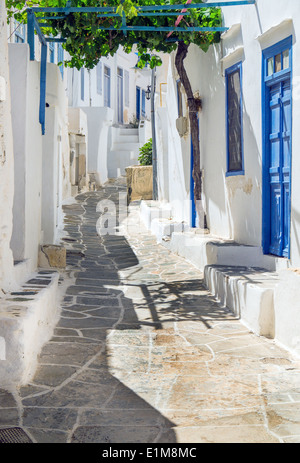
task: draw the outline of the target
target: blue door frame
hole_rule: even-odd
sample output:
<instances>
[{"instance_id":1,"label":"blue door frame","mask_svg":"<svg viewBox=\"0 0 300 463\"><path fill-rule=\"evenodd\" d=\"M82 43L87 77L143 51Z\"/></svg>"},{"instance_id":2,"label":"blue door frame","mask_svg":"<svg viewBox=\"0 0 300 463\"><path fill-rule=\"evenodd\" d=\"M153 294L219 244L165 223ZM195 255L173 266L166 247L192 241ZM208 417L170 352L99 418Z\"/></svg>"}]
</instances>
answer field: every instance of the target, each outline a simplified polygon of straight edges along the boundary
<instances>
[{"instance_id":1,"label":"blue door frame","mask_svg":"<svg viewBox=\"0 0 300 463\"><path fill-rule=\"evenodd\" d=\"M190 159L191 157L190 170L190 224L191 228L196 228L197 224L197 214L196 207L194 199L194 181L193 176L194 156L192 138L191 136L191 154ZM198 128L199 126L199 118L197 114L198 124Z\"/></svg>"},{"instance_id":2,"label":"blue door frame","mask_svg":"<svg viewBox=\"0 0 300 463\"><path fill-rule=\"evenodd\" d=\"M263 51L262 80L262 112L263 154L262 177L263 186L262 219L262 245L264 254L273 254L280 257L290 257L290 233L291 211L291 170L292 148L292 36Z\"/></svg>"},{"instance_id":3,"label":"blue door frame","mask_svg":"<svg viewBox=\"0 0 300 463\"><path fill-rule=\"evenodd\" d=\"M137 86L136 89L136 118L139 122L141 115L141 107L140 109L141 103L141 88Z\"/></svg>"}]
</instances>

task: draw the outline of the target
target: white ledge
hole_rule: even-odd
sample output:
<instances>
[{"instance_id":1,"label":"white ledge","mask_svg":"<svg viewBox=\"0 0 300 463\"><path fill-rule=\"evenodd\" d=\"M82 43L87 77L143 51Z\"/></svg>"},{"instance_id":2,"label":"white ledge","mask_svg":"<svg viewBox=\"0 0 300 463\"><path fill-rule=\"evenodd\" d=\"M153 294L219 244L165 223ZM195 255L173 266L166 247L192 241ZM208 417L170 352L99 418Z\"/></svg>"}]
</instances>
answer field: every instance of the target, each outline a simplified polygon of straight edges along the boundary
<instances>
[{"instance_id":1,"label":"white ledge","mask_svg":"<svg viewBox=\"0 0 300 463\"><path fill-rule=\"evenodd\" d=\"M284 32L288 29L290 29L291 34L292 33L293 19L291 18L287 18L278 24L268 29L268 30L256 37L256 40L260 42L260 44L264 43L267 40L271 38L276 34L283 32Z\"/></svg>"},{"instance_id":2,"label":"white ledge","mask_svg":"<svg viewBox=\"0 0 300 463\"><path fill-rule=\"evenodd\" d=\"M232 25L228 30L221 34L221 38L222 40L226 40L239 33L241 29L241 24L239 23Z\"/></svg>"},{"instance_id":3,"label":"white ledge","mask_svg":"<svg viewBox=\"0 0 300 463\"><path fill-rule=\"evenodd\" d=\"M220 60L223 66L223 68L227 66L230 63L234 64L234 62L237 62L243 58L244 52L244 47L242 46L238 47L236 49L229 53Z\"/></svg>"}]
</instances>

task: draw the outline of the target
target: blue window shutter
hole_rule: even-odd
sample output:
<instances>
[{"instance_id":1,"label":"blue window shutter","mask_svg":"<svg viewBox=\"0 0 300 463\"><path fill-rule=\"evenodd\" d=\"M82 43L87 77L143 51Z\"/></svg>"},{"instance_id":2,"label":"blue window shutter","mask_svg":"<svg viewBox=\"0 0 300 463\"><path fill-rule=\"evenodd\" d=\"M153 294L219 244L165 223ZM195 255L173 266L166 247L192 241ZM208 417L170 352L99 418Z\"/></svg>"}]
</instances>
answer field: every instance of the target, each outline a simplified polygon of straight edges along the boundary
<instances>
[{"instance_id":1,"label":"blue window shutter","mask_svg":"<svg viewBox=\"0 0 300 463\"><path fill-rule=\"evenodd\" d=\"M85 77L84 74L84 68L81 68L81 100L85 101L84 100L84 84L85 86L84 77Z\"/></svg>"},{"instance_id":2,"label":"blue window shutter","mask_svg":"<svg viewBox=\"0 0 300 463\"><path fill-rule=\"evenodd\" d=\"M51 63L54 63L55 61L55 43L53 42L49 42L49 58Z\"/></svg>"},{"instance_id":3,"label":"blue window shutter","mask_svg":"<svg viewBox=\"0 0 300 463\"><path fill-rule=\"evenodd\" d=\"M102 64L100 60L97 65L96 71L97 83L97 93L101 95L102 93Z\"/></svg>"},{"instance_id":4,"label":"blue window shutter","mask_svg":"<svg viewBox=\"0 0 300 463\"><path fill-rule=\"evenodd\" d=\"M146 116L146 112L145 108L146 104L146 95L145 90L142 90L142 116L144 117Z\"/></svg>"},{"instance_id":5,"label":"blue window shutter","mask_svg":"<svg viewBox=\"0 0 300 463\"><path fill-rule=\"evenodd\" d=\"M243 129L242 106L242 63L238 63L225 71L226 81L226 110L227 132L227 175L244 175L243 148Z\"/></svg>"},{"instance_id":6,"label":"blue window shutter","mask_svg":"<svg viewBox=\"0 0 300 463\"><path fill-rule=\"evenodd\" d=\"M125 70L124 72L125 84L125 106L129 107L129 72Z\"/></svg>"}]
</instances>

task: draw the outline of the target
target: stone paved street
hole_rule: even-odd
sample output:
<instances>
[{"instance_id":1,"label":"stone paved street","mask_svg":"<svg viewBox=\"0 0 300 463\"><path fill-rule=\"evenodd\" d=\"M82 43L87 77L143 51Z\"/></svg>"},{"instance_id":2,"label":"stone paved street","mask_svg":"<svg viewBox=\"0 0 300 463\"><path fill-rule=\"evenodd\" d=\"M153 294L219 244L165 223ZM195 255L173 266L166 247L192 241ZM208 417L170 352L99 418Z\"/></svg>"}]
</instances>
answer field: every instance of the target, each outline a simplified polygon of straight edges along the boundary
<instances>
[{"instance_id":1,"label":"stone paved street","mask_svg":"<svg viewBox=\"0 0 300 463\"><path fill-rule=\"evenodd\" d=\"M121 179L99 191L82 194L71 204L65 207L65 234L63 240L68 250L67 269L63 277L66 291L61 300L61 317L52 339L44 347L40 356L38 370L31 383L17 391L0 391L0 424L2 428L13 426L21 426L34 442L161 443L241 442L245 443L300 442L300 362L272 341L253 335L228 311L220 306L204 288L201 273L188 262L156 244L155 238L139 223L138 203L130 205L130 214L118 229L119 233L114 235L97 236L96 223L101 213L95 210L100 200L109 199L118 204L119 193L126 190Z\"/></svg>"}]
</instances>

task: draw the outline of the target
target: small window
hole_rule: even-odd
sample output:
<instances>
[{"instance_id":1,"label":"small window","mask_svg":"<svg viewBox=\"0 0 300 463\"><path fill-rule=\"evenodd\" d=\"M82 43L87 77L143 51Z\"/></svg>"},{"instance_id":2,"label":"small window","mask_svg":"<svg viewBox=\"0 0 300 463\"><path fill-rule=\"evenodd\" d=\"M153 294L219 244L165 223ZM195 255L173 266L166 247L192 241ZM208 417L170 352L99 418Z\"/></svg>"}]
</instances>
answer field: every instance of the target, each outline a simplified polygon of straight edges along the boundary
<instances>
[{"instance_id":1,"label":"small window","mask_svg":"<svg viewBox=\"0 0 300 463\"><path fill-rule=\"evenodd\" d=\"M288 49L286 50L282 53L283 57L283 68L284 70L289 68L290 66L290 50Z\"/></svg>"},{"instance_id":2,"label":"small window","mask_svg":"<svg viewBox=\"0 0 300 463\"><path fill-rule=\"evenodd\" d=\"M227 127L227 175L244 175L243 164L243 145L242 122L242 89L241 85L242 69L242 64L240 63L226 70L226 98L227 102L226 107L227 115L226 113Z\"/></svg>"},{"instance_id":3,"label":"small window","mask_svg":"<svg viewBox=\"0 0 300 463\"><path fill-rule=\"evenodd\" d=\"M84 101L85 95L85 77L84 68L81 68L81 100Z\"/></svg>"},{"instance_id":4,"label":"small window","mask_svg":"<svg viewBox=\"0 0 300 463\"><path fill-rule=\"evenodd\" d=\"M274 58L272 57L268 59L267 64L267 75L269 76L273 74L274 72Z\"/></svg>"},{"instance_id":5,"label":"small window","mask_svg":"<svg viewBox=\"0 0 300 463\"><path fill-rule=\"evenodd\" d=\"M282 70L281 55L282 57L281 53L275 56L275 71L276 73L281 71Z\"/></svg>"},{"instance_id":6,"label":"small window","mask_svg":"<svg viewBox=\"0 0 300 463\"><path fill-rule=\"evenodd\" d=\"M100 96L102 93L102 65L101 61L99 61L96 68L96 72L97 86L97 92Z\"/></svg>"},{"instance_id":7,"label":"small window","mask_svg":"<svg viewBox=\"0 0 300 463\"><path fill-rule=\"evenodd\" d=\"M25 43L25 25L16 20L15 21L15 43Z\"/></svg>"},{"instance_id":8,"label":"small window","mask_svg":"<svg viewBox=\"0 0 300 463\"><path fill-rule=\"evenodd\" d=\"M271 78L274 74L279 73L279 72L288 70L291 66L290 51L291 50L287 49L282 52L278 53L278 48L274 47L270 47L270 49L268 53L268 57L266 59L266 67L265 76Z\"/></svg>"}]
</instances>

